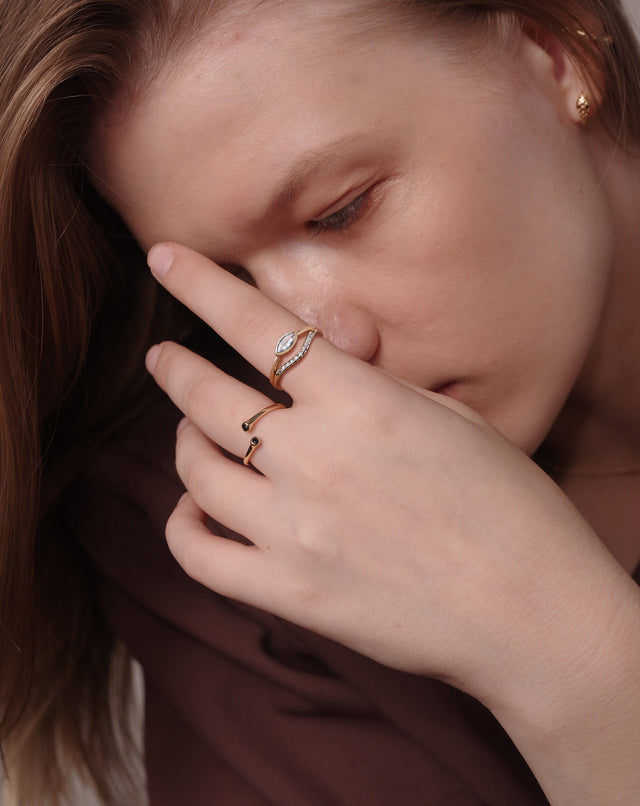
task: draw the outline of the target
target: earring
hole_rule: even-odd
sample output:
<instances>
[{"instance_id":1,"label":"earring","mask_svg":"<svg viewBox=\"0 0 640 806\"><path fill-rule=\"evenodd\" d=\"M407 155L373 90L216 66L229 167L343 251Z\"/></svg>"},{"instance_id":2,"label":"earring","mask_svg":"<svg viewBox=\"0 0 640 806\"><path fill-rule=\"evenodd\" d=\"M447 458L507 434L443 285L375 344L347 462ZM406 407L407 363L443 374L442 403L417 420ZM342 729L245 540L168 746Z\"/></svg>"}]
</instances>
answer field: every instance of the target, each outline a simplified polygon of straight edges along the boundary
<instances>
[{"instance_id":1,"label":"earring","mask_svg":"<svg viewBox=\"0 0 640 806\"><path fill-rule=\"evenodd\" d=\"M592 105L588 96L582 91L577 100L576 105L580 118L581 125L586 125L592 114Z\"/></svg>"}]
</instances>

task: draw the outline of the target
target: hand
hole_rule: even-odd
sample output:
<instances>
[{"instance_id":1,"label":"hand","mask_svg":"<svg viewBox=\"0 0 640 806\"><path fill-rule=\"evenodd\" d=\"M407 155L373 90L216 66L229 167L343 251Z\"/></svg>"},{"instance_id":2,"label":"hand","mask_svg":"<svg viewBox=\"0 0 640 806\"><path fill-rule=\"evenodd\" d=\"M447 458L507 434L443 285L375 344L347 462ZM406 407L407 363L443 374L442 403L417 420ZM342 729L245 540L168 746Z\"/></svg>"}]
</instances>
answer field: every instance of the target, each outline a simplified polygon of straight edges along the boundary
<instances>
[{"instance_id":1,"label":"hand","mask_svg":"<svg viewBox=\"0 0 640 806\"><path fill-rule=\"evenodd\" d=\"M619 568L563 494L533 463L470 410L452 399L410 387L317 338L303 361L283 375L282 386L292 396L293 406L263 418L254 430L264 442L252 457L260 475L226 457L222 450L243 457L250 439L239 424L272 401L183 348L169 342L150 351L149 366L156 380L188 418L178 436L176 467L188 491L166 526L171 551L188 574L219 593L269 611L347 645L389 666L446 680L495 707L518 698L524 690L533 697L543 680L590 661L602 645L599 624L609 624L607 615L584 624L585 596L619 583ZM161 282L267 376L273 360L273 346L282 334L305 324L259 292L188 249L172 246L176 259ZM205 524L209 517L246 536L254 545L248 547L212 534Z\"/></svg>"},{"instance_id":2,"label":"hand","mask_svg":"<svg viewBox=\"0 0 640 806\"><path fill-rule=\"evenodd\" d=\"M149 351L147 363L157 382L187 416L178 432L177 468L187 490L166 526L170 550L188 574L220 594L254 605L342 643L391 667L441 678L477 697L494 712L520 749L553 805L625 804L632 802L640 786L638 725L640 721L640 601L638 590L559 489L527 458L473 412L454 400L412 387L316 338L303 361L283 375L282 386L294 400L291 408L272 412L254 428L264 442L253 455L254 471L227 457L244 455L250 438L240 424L272 401L180 346L168 342ZM149 255L159 280L265 375L270 372L276 340L304 324L264 295L188 249L172 245L162 273L158 271L161 250ZM209 517L250 539L251 547L232 541L208 530Z\"/></svg>"}]
</instances>

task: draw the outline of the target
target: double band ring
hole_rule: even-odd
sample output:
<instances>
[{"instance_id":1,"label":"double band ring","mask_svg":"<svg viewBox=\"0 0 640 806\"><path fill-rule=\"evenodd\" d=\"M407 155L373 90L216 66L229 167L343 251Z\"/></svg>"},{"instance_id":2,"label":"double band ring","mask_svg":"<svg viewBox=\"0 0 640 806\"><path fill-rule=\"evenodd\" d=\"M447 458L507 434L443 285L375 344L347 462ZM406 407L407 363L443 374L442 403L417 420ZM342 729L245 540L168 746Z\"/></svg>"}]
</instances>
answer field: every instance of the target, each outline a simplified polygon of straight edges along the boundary
<instances>
[{"instance_id":1,"label":"double band ring","mask_svg":"<svg viewBox=\"0 0 640 806\"><path fill-rule=\"evenodd\" d=\"M275 403L264 408L241 424L242 431L250 432L253 426L263 417L273 411L286 408L283 404ZM250 439L249 446L242 462L246 466L251 466L251 459L254 453L262 443L261 437L255 436Z\"/></svg>"},{"instance_id":2,"label":"double band ring","mask_svg":"<svg viewBox=\"0 0 640 806\"><path fill-rule=\"evenodd\" d=\"M275 388L279 388L282 375L305 357L316 335L322 335L318 329L310 326L306 326L297 331L291 331L282 336L278 341L275 348L275 359L270 372L270 382ZM274 411L285 408L284 404L274 403L262 409L254 415L243 422L241 426L243 431L250 432L253 427L261 418ZM249 446L243 460L244 466L251 466L252 457L255 452L262 444L261 437L253 436L250 441ZM302 345L291 357L285 359L295 348L300 337L304 337Z\"/></svg>"},{"instance_id":3,"label":"double band ring","mask_svg":"<svg viewBox=\"0 0 640 806\"><path fill-rule=\"evenodd\" d=\"M318 329L310 326L307 326L297 331L291 331L282 336L278 341L275 348L275 359L270 374L270 382L276 388L280 388L280 384L282 376L285 372L304 358L308 351L315 336L323 334ZM301 336L305 336L303 344L295 354L283 361L283 357L287 355L293 350Z\"/></svg>"}]
</instances>

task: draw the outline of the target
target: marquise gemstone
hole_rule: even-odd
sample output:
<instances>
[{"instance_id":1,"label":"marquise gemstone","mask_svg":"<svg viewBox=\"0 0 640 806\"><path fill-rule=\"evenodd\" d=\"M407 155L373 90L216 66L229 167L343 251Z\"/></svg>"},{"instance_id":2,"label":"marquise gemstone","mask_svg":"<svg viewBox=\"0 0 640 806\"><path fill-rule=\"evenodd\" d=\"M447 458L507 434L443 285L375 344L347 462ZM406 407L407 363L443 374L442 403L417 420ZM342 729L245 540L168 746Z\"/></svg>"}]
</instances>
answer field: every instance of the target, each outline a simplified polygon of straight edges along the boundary
<instances>
[{"instance_id":1,"label":"marquise gemstone","mask_svg":"<svg viewBox=\"0 0 640 806\"><path fill-rule=\"evenodd\" d=\"M288 333L281 337L276 346L275 350L275 354L278 356L286 354L295 344L297 340L297 333L293 331Z\"/></svg>"}]
</instances>

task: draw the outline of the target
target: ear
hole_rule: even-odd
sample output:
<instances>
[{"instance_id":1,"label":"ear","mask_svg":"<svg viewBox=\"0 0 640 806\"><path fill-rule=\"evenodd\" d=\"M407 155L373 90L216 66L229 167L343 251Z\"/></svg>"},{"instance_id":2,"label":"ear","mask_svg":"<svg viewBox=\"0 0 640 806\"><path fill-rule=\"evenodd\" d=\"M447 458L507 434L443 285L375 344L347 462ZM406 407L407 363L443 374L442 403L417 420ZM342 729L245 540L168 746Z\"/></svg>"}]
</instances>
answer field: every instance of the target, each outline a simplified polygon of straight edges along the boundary
<instances>
[{"instance_id":1,"label":"ear","mask_svg":"<svg viewBox=\"0 0 640 806\"><path fill-rule=\"evenodd\" d=\"M554 92L568 119L577 124L583 124L595 112L602 102L604 87L594 85L594 81L587 76L570 56L556 37L546 29L527 19L523 24L522 33L529 47L533 49L532 55L547 74L546 78L552 82ZM583 107L585 96L590 107L586 115ZM574 36L590 36L583 31L575 31Z\"/></svg>"}]
</instances>

